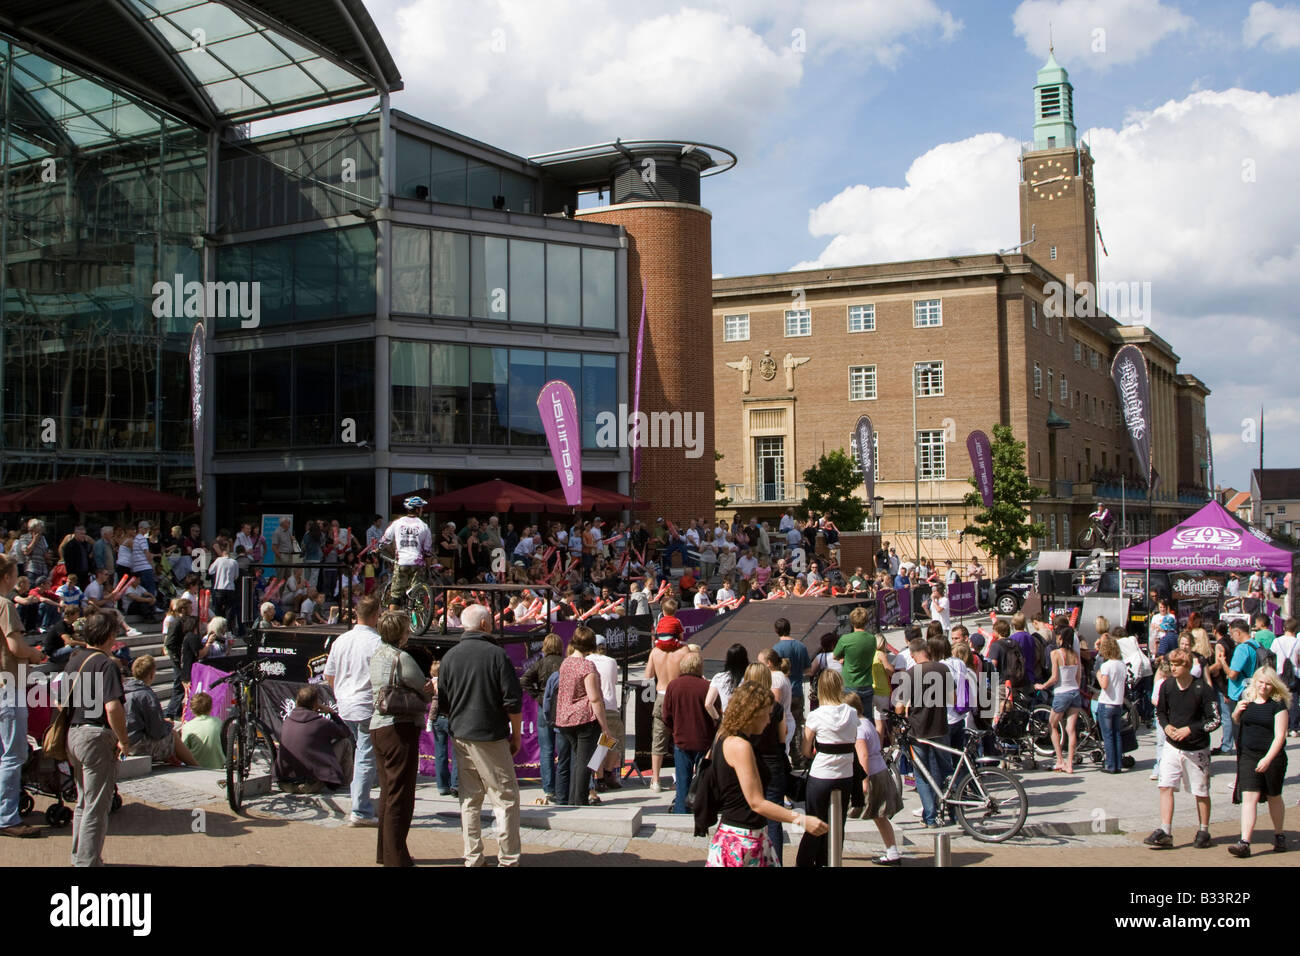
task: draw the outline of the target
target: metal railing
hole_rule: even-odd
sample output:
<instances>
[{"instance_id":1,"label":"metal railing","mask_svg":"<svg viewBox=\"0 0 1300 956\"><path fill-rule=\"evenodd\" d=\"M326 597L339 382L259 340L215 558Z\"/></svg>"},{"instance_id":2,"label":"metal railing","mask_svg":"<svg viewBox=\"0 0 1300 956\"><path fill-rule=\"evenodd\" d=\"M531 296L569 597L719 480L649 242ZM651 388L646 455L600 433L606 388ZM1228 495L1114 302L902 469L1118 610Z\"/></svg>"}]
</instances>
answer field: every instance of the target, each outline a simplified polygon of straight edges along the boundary
<instances>
[{"instance_id":1,"label":"metal railing","mask_svg":"<svg viewBox=\"0 0 1300 956\"><path fill-rule=\"evenodd\" d=\"M805 500L807 496L806 483L760 482L749 484L739 483L727 484L726 496L730 498L733 505L760 504L792 504Z\"/></svg>"}]
</instances>

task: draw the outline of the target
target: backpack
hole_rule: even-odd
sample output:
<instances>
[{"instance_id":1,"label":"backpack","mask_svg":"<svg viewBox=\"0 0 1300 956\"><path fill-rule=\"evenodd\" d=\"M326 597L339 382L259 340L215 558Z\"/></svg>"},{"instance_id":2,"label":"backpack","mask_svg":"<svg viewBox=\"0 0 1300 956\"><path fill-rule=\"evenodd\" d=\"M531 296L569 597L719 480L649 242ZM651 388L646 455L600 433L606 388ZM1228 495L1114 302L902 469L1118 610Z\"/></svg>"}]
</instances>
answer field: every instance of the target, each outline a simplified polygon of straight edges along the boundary
<instances>
[{"instance_id":1,"label":"backpack","mask_svg":"<svg viewBox=\"0 0 1300 956\"><path fill-rule=\"evenodd\" d=\"M713 760L721 744L720 740L715 742L714 747L700 761L688 791L686 800L687 806L694 817L694 835L698 837L707 836L709 831L717 822L720 812L720 801L717 793Z\"/></svg>"},{"instance_id":2,"label":"backpack","mask_svg":"<svg viewBox=\"0 0 1300 956\"><path fill-rule=\"evenodd\" d=\"M1003 672L999 675L1002 680L1010 682L1014 688L1023 685L1026 677L1025 659L1022 650L1016 642L1009 637L1002 640L1003 654L1002 658Z\"/></svg>"},{"instance_id":3,"label":"backpack","mask_svg":"<svg viewBox=\"0 0 1300 956\"><path fill-rule=\"evenodd\" d=\"M1047 646L1045 639L1035 630L1032 635L1034 639L1036 654L1036 674L1038 682L1044 682L1050 678L1051 674L1050 650Z\"/></svg>"},{"instance_id":4,"label":"backpack","mask_svg":"<svg viewBox=\"0 0 1300 956\"><path fill-rule=\"evenodd\" d=\"M542 713L549 726L555 726L559 681L559 673L558 669L548 677L545 687L542 702Z\"/></svg>"},{"instance_id":5,"label":"backpack","mask_svg":"<svg viewBox=\"0 0 1300 956\"><path fill-rule=\"evenodd\" d=\"M954 711L957 715L964 716L972 710L972 700L970 690L970 677L964 677L956 682L954 701Z\"/></svg>"}]
</instances>

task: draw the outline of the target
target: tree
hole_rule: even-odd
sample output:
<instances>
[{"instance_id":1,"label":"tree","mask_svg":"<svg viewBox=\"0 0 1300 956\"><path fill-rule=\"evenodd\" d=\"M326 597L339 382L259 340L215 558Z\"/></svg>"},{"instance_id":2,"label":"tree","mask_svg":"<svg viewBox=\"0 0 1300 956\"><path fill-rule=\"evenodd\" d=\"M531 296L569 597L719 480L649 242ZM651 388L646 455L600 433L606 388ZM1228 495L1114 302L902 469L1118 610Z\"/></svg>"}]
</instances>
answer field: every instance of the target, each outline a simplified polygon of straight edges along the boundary
<instances>
[{"instance_id":1,"label":"tree","mask_svg":"<svg viewBox=\"0 0 1300 956\"><path fill-rule=\"evenodd\" d=\"M732 503L732 499L724 494L726 489L723 483L718 478L715 470L715 493L723 496L715 499L715 509L720 511L728 508ZM723 454L715 450L715 462L723 460L724 456Z\"/></svg>"},{"instance_id":2,"label":"tree","mask_svg":"<svg viewBox=\"0 0 1300 956\"><path fill-rule=\"evenodd\" d=\"M843 531L856 531L861 529L868 510L856 493L863 482L854 462L842 448L821 456L816 465L803 473L803 480L807 489L807 499L795 510L800 520L806 520L810 514L830 516L837 527Z\"/></svg>"},{"instance_id":3,"label":"tree","mask_svg":"<svg viewBox=\"0 0 1300 956\"><path fill-rule=\"evenodd\" d=\"M972 537L1001 562L1022 563L1028 555L1030 538L1045 536L1044 524L1030 522L1030 506L1043 492L1029 483L1025 463L1025 443L1016 440L1010 426L994 425L991 443L993 467L994 502L991 508L982 509L983 503L978 490L967 494L964 499L966 506L982 508L975 516L974 523L966 526L962 534ZM968 482L979 489L973 475Z\"/></svg>"}]
</instances>

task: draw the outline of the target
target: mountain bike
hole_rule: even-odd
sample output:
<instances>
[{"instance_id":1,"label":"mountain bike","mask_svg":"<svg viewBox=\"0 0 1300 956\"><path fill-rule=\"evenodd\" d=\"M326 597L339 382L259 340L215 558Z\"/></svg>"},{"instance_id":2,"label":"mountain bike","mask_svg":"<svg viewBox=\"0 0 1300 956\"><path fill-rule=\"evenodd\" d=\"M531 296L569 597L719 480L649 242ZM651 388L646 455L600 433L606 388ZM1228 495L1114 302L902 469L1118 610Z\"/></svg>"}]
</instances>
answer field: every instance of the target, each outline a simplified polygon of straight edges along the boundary
<instances>
[{"instance_id":1,"label":"mountain bike","mask_svg":"<svg viewBox=\"0 0 1300 956\"><path fill-rule=\"evenodd\" d=\"M434 607L433 594L428 582L428 567L423 564L416 567L413 579L403 594L394 591L393 582L396 575L395 558L380 551L380 558L386 563L394 566L380 595L380 605L385 608L395 606L409 608L411 633L418 636L427 633L434 619Z\"/></svg>"},{"instance_id":2,"label":"mountain bike","mask_svg":"<svg viewBox=\"0 0 1300 956\"><path fill-rule=\"evenodd\" d=\"M1027 817L1028 803L1026 792L1017 778L989 765L999 762L997 758L980 757L982 734L969 734L964 749L958 750L936 741L913 737L906 718L891 714L890 725L893 737L911 752L914 773L923 778L937 795L940 805L970 836L982 842L999 843L1011 839L1020 833ZM944 787L934 780L923 762L915 758L918 747L927 747L957 757L957 765Z\"/></svg>"},{"instance_id":3,"label":"mountain bike","mask_svg":"<svg viewBox=\"0 0 1300 956\"><path fill-rule=\"evenodd\" d=\"M1075 751L1077 757L1086 756L1094 763L1101 763L1104 758L1104 747L1098 723L1094 717L1089 706L1084 706L1076 724L1077 741ZM1034 707L1031 716L1034 750L1040 757L1055 757L1055 751L1051 741L1050 719L1052 710L1050 705L1041 704ZM1121 731L1136 730L1140 724L1136 708L1131 701L1125 700L1122 718ZM1062 749L1066 750L1068 737L1062 740Z\"/></svg>"},{"instance_id":4,"label":"mountain bike","mask_svg":"<svg viewBox=\"0 0 1300 956\"><path fill-rule=\"evenodd\" d=\"M253 776L264 775L273 776L276 756L276 740L268 725L258 716L257 687L266 677L261 668L264 658L254 658L214 683L213 687L227 682L231 683L233 712L223 723L221 737L225 751L226 790L229 805L236 814L241 813L247 781Z\"/></svg>"}]
</instances>

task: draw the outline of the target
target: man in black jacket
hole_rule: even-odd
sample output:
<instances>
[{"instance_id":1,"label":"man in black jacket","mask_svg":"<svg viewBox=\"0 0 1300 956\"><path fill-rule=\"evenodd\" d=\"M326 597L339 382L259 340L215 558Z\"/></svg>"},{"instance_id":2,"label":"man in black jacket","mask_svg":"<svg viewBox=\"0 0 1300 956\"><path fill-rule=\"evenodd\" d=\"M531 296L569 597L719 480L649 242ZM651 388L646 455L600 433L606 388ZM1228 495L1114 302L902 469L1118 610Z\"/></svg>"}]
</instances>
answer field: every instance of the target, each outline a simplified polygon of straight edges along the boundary
<instances>
[{"instance_id":1,"label":"man in black jacket","mask_svg":"<svg viewBox=\"0 0 1300 956\"><path fill-rule=\"evenodd\" d=\"M517 866L520 852L520 798L513 758L521 744L522 690L515 669L504 650L494 643L488 633L493 619L489 608L477 604L467 607L460 615L465 630L459 642L442 657L438 679L439 713L448 715L459 771L459 785L466 866L484 866L480 824L480 813L485 793L505 816L505 832L499 836L499 866Z\"/></svg>"},{"instance_id":2,"label":"man in black jacket","mask_svg":"<svg viewBox=\"0 0 1300 956\"><path fill-rule=\"evenodd\" d=\"M1175 649L1168 657L1173 676L1161 685L1157 709L1159 732L1165 734L1166 742L1158 770L1158 780L1162 825L1143 841L1154 848L1172 848L1172 823L1174 808L1174 790L1184 780L1196 799L1200 827L1192 844L1198 848L1208 848L1211 844L1208 828L1211 806L1209 791L1210 767L1210 734L1220 725L1221 719L1217 696L1211 686L1201 679L1192 677L1190 653Z\"/></svg>"}]
</instances>

